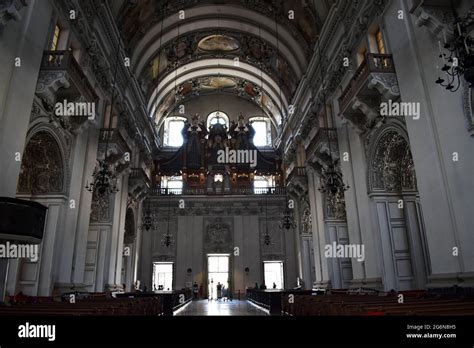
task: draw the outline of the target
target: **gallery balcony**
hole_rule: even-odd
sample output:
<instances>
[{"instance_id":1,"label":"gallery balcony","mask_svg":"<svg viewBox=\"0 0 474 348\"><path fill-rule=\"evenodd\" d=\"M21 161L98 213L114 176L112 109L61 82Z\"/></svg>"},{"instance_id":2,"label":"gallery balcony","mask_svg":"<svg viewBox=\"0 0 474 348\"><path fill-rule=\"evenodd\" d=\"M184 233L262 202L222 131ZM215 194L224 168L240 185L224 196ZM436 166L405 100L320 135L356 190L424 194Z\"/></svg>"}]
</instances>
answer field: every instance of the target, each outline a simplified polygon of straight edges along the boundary
<instances>
[{"instance_id":1,"label":"gallery balcony","mask_svg":"<svg viewBox=\"0 0 474 348\"><path fill-rule=\"evenodd\" d=\"M64 51L44 51L36 92L40 96L52 105L59 100L66 99L69 101L74 101L82 99L88 102L95 102L98 98L92 86L89 82L82 69L74 57L72 51L68 50Z\"/></svg>"},{"instance_id":2,"label":"gallery balcony","mask_svg":"<svg viewBox=\"0 0 474 348\"><path fill-rule=\"evenodd\" d=\"M315 134L306 150L306 158L313 158L325 161L329 154L329 149L331 149L332 154L334 157L338 157L337 138L337 133L336 128L328 128L320 127Z\"/></svg>"},{"instance_id":3,"label":"gallery balcony","mask_svg":"<svg viewBox=\"0 0 474 348\"><path fill-rule=\"evenodd\" d=\"M107 147L107 155L111 162L122 162L126 161L127 162L124 156L128 151L129 155L131 153L128 145L118 128L101 128L99 135L99 153L102 158ZM116 165L125 164L123 163L116 163Z\"/></svg>"},{"instance_id":4,"label":"gallery balcony","mask_svg":"<svg viewBox=\"0 0 474 348\"><path fill-rule=\"evenodd\" d=\"M298 177L302 178L306 178L306 168L304 167L296 167L295 165L287 177L287 181L289 182Z\"/></svg>"},{"instance_id":5,"label":"gallery balcony","mask_svg":"<svg viewBox=\"0 0 474 348\"><path fill-rule=\"evenodd\" d=\"M308 188L307 173L305 167L294 167L288 175L286 181L286 185L290 194L294 194L298 196L298 197L306 192Z\"/></svg>"},{"instance_id":6,"label":"gallery balcony","mask_svg":"<svg viewBox=\"0 0 474 348\"><path fill-rule=\"evenodd\" d=\"M146 170L140 167L141 168L131 168L129 178L129 187L135 188L140 186L143 187L149 188L151 185L151 180L149 175Z\"/></svg>"},{"instance_id":7,"label":"gallery balcony","mask_svg":"<svg viewBox=\"0 0 474 348\"><path fill-rule=\"evenodd\" d=\"M340 114L361 132L371 127L373 122L378 115L381 101L395 100L399 98L399 88L394 64L392 55L386 54L379 54L369 53L356 71L346 87L343 91L339 101Z\"/></svg>"},{"instance_id":8,"label":"gallery balcony","mask_svg":"<svg viewBox=\"0 0 474 348\"><path fill-rule=\"evenodd\" d=\"M222 190L218 191L214 190L211 191L206 188L152 188L149 193L152 196L175 196L173 195L185 196L189 195L194 196L198 195L209 196L242 195L263 195L282 196L286 196L286 189L282 187L271 187L267 188L235 188L228 190Z\"/></svg>"}]
</instances>

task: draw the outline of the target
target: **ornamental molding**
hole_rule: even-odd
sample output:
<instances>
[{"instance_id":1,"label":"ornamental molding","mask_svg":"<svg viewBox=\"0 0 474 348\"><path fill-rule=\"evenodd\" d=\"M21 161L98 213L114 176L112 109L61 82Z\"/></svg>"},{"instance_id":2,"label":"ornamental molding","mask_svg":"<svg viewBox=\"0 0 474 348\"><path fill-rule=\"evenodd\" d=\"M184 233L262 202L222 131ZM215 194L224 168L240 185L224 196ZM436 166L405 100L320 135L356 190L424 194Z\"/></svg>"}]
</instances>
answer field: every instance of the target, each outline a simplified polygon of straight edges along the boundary
<instances>
[{"instance_id":1,"label":"ornamental molding","mask_svg":"<svg viewBox=\"0 0 474 348\"><path fill-rule=\"evenodd\" d=\"M451 8L448 6L437 6L425 5L423 4L415 9L412 14L417 18L415 24L419 27L426 27L438 40L444 39L444 35L449 38L452 36L452 31L450 28L450 24L454 22L454 17Z\"/></svg>"},{"instance_id":2,"label":"ornamental molding","mask_svg":"<svg viewBox=\"0 0 474 348\"><path fill-rule=\"evenodd\" d=\"M0 0L0 28L6 27L7 23L12 20L16 21L20 21L22 19L21 10L29 4L29 0Z\"/></svg>"},{"instance_id":3,"label":"ornamental molding","mask_svg":"<svg viewBox=\"0 0 474 348\"><path fill-rule=\"evenodd\" d=\"M233 252L233 218L227 218L217 217L215 218L205 219L204 222L205 232L203 240L203 249L205 253L229 253Z\"/></svg>"},{"instance_id":4,"label":"ornamental molding","mask_svg":"<svg viewBox=\"0 0 474 348\"><path fill-rule=\"evenodd\" d=\"M389 122L384 126L379 128L372 138L369 149L368 166L368 180L369 192L373 193L377 192L396 193L417 191L415 168L411 152L407 133L403 125L397 122Z\"/></svg>"}]
</instances>

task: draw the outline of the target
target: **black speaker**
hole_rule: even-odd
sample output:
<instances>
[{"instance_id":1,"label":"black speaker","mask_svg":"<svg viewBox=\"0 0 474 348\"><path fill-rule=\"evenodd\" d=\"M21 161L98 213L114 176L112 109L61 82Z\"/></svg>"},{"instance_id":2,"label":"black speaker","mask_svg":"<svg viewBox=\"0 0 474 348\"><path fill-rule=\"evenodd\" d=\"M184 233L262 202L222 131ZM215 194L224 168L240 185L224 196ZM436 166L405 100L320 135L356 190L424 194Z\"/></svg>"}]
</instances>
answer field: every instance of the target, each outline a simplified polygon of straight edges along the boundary
<instances>
[{"instance_id":1,"label":"black speaker","mask_svg":"<svg viewBox=\"0 0 474 348\"><path fill-rule=\"evenodd\" d=\"M36 202L7 197L0 197L0 240L30 243L42 243L47 207L41 204Z\"/></svg>"}]
</instances>

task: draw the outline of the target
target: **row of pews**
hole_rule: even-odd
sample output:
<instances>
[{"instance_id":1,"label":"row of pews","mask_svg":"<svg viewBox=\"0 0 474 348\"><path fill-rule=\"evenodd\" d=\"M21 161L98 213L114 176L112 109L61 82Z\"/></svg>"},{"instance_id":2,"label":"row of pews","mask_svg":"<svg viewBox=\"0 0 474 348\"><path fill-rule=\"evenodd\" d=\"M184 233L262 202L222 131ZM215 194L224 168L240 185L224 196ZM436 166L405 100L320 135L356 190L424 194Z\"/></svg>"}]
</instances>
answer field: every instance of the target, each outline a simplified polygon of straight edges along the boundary
<instances>
[{"instance_id":1,"label":"row of pews","mask_svg":"<svg viewBox=\"0 0 474 348\"><path fill-rule=\"evenodd\" d=\"M297 291L286 290L282 291L256 290L252 289L247 292L247 299L261 307L268 310L271 315L312 316L398 316L413 315L418 316L423 315L428 316L451 315L474 315L474 296L449 296L421 291L394 292L390 293L370 291L336 290L326 292Z\"/></svg>"},{"instance_id":2,"label":"row of pews","mask_svg":"<svg viewBox=\"0 0 474 348\"><path fill-rule=\"evenodd\" d=\"M71 294L67 294L60 297L46 297L12 296L7 303L0 305L0 316L160 316L164 315L168 316L172 316L174 311L192 300L192 294L191 290L181 290L158 293L125 293L113 295L104 293L75 293L71 302Z\"/></svg>"}]
</instances>

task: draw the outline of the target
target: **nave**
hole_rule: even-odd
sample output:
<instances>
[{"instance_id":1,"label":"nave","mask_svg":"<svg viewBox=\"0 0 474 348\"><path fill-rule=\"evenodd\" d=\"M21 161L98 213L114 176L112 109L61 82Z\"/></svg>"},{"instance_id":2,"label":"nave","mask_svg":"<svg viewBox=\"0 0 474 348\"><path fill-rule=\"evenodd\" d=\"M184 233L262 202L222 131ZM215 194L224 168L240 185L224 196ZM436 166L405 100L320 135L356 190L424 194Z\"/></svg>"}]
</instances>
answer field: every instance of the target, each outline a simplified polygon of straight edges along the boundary
<instances>
[{"instance_id":1,"label":"nave","mask_svg":"<svg viewBox=\"0 0 474 348\"><path fill-rule=\"evenodd\" d=\"M176 316L262 316L267 315L267 312L253 305L249 301L245 300L219 301L198 300L191 302L180 310L175 313Z\"/></svg>"}]
</instances>

